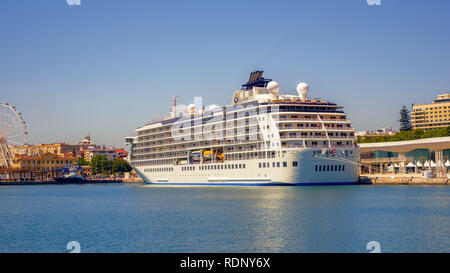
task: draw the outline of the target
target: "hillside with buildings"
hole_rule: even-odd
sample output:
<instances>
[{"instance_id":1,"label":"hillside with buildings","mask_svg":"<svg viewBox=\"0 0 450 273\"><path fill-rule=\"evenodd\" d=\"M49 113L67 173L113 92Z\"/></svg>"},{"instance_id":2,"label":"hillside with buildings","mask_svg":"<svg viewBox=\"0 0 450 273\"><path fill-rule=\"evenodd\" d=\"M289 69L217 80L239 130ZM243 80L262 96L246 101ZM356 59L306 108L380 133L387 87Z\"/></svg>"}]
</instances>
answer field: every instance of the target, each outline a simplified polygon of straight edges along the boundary
<instances>
[{"instance_id":1,"label":"hillside with buildings","mask_svg":"<svg viewBox=\"0 0 450 273\"><path fill-rule=\"evenodd\" d=\"M98 145L92 142L89 135L74 145L63 142L59 143L12 146L9 147L13 157L12 166L3 176L7 175L8 179L19 180L29 179L30 180L38 180L53 179L61 174L65 170L72 168L81 168L82 172L88 175L91 175L91 163L95 160L106 166L98 166L98 163L94 164L95 168L94 174L114 165L114 161L125 159L128 155L127 151L110 146ZM125 169L121 167L121 170Z\"/></svg>"}]
</instances>

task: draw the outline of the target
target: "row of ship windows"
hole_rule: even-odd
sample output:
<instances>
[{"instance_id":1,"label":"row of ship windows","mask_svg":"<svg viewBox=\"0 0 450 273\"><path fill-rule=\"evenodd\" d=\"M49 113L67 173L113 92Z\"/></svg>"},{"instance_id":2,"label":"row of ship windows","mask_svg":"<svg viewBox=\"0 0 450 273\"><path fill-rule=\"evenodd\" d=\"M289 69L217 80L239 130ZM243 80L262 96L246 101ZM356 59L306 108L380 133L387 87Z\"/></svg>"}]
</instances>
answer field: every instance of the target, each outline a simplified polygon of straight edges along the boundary
<instances>
[{"instance_id":1,"label":"row of ship windows","mask_svg":"<svg viewBox=\"0 0 450 273\"><path fill-rule=\"evenodd\" d=\"M237 112L225 114L225 116L222 114L214 116L213 122L217 122L222 120L226 120L233 121L239 117L245 117L256 116L260 114L271 113L270 105L267 110L261 108L261 112L257 110L256 111L244 112L237 113ZM183 117L177 121L177 125L181 128L185 127L189 127L197 125L206 124L211 121L211 117L207 117L199 118L194 119L194 117ZM171 126L166 126L158 128L138 132L138 136L143 135L155 133L159 131L164 131L168 130ZM260 120L260 118L257 119ZM261 119L264 120L264 118ZM174 126L174 124L171 125Z\"/></svg>"},{"instance_id":2,"label":"row of ship windows","mask_svg":"<svg viewBox=\"0 0 450 273\"><path fill-rule=\"evenodd\" d=\"M229 164L211 165L199 166L199 170L213 170L234 169L243 169L247 168L245 163L243 164ZM144 169L144 172L166 172L173 171L173 170L172 166L168 168L154 168ZM185 166L187 167L182 167L182 171L194 171L196 170L196 166ZM261 162L263 163L259 163L259 168L270 168L270 162ZM272 166L273 168L277 167L281 167L281 163L279 162L272 162ZM298 162L293 160L292 165L294 167L298 167ZM282 162L282 167L287 167L287 162Z\"/></svg>"},{"instance_id":3,"label":"row of ship windows","mask_svg":"<svg viewBox=\"0 0 450 273\"><path fill-rule=\"evenodd\" d=\"M299 124L281 123L276 126L280 129L286 128L289 129L295 125L299 128L303 129L304 127L317 129L321 129L324 127L320 124ZM153 140L166 138L173 137L172 132L169 132L151 137L147 136L148 137L139 137L137 141ZM229 134L233 135L238 133L238 129L233 126L232 128L224 128L220 127L218 128L214 127L214 128L210 127L211 132L215 131ZM351 128L350 124L344 124L346 125L338 124L325 124L325 128L337 128L341 129L345 127L346 128ZM189 134L185 128L182 132L177 131L180 135L187 134L187 135L194 134L202 134L202 131L197 131L191 127L191 131ZM251 127L253 132L259 132L261 128L258 124L253 124ZM245 129L245 132L250 132L249 128L240 128L239 130L239 134L243 133ZM264 125L262 129L270 129L270 125ZM234 130L234 134L232 133ZM155 142L158 143L158 141Z\"/></svg>"},{"instance_id":4,"label":"row of ship windows","mask_svg":"<svg viewBox=\"0 0 450 273\"><path fill-rule=\"evenodd\" d=\"M222 164L220 165L211 165L199 166L199 170L214 170L233 169L244 169L246 168L246 164ZM169 167L167 168L152 168L144 169L144 172L169 172L173 171L173 167ZM196 170L196 166L185 166L187 167L182 167L182 171L194 171Z\"/></svg>"},{"instance_id":5,"label":"row of ship windows","mask_svg":"<svg viewBox=\"0 0 450 273\"><path fill-rule=\"evenodd\" d=\"M345 171L345 165L315 165L315 170L316 172L329 171Z\"/></svg>"},{"instance_id":6,"label":"row of ship windows","mask_svg":"<svg viewBox=\"0 0 450 273\"><path fill-rule=\"evenodd\" d=\"M244 169L246 168L246 164L221 164L219 165L209 165L199 166L199 170L214 170L233 169ZM182 167L182 171L195 171L197 167L193 166L185 166L187 167Z\"/></svg>"},{"instance_id":7,"label":"row of ship windows","mask_svg":"<svg viewBox=\"0 0 450 273\"><path fill-rule=\"evenodd\" d=\"M171 172L173 171L173 167L167 167L165 168L152 168L144 169L144 172Z\"/></svg>"},{"instance_id":8,"label":"row of ship windows","mask_svg":"<svg viewBox=\"0 0 450 273\"><path fill-rule=\"evenodd\" d=\"M343 111L337 110L332 107L313 107L293 106L280 106L279 111L275 111L275 113L288 112L314 112L337 113L343 113ZM233 113L225 114L225 118L223 115L214 116L214 121L226 120L233 121L238 118L244 117L257 116L261 114L265 114L272 113L270 105L267 109L261 109L261 111L240 112L239 115L237 112ZM185 117L176 121L176 126L180 126L184 127L205 124L211 121L211 117L206 117L194 119L189 117ZM163 126L161 127L138 132L138 136L160 132L167 130L171 127L169 126ZM258 120L263 121L266 119L263 117L258 117ZM280 118L287 118L284 116L280 116ZM345 119L345 116L344 116L339 119ZM320 117L323 119L323 116Z\"/></svg>"},{"instance_id":9,"label":"row of ship windows","mask_svg":"<svg viewBox=\"0 0 450 273\"><path fill-rule=\"evenodd\" d=\"M307 116L299 117L296 115L292 115L288 116L284 115L280 115L279 118L282 119L290 118L294 119L298 118L311 119L316 117L316 115L311 116ZM337 117L335 116L331 116L330 119L337 119ZM340 119L346 119L346 117L345 116L341 116L341 117L338 118ZM322 116L319 117L322 119L324 119L324 117Z\"/></svg>"},{"instance_id":10,"label":"row of ship windows","mask_svg":"<svg viewBox=\"0 0 450 273\"><path fill-rule=\"evenodd\" d=\"M259 168L270 168L270 164L268 161L267 163L263 162L261 163L259 163ZM279 168L280 166L280 162L272 162L272 167L275 168L275 167ZM297 161L293 161L292 164L293 167L298 167L298 163ZM287 162L282 162L283 167L287 167Z\"/></svg>"},{"instance_id":11,"label":"row of ship windows","mask_svg":"<svg viewBox=\"0 0 450 273\"><path fill-rule=\"evenodd\" d=\"M245 169L247 164L224 164L222 165L211 165L199 166L199 170L213 170L234 169ZM315 165L315 172L330 171L345 171L345 165ZM169 167L167 168L154 168L144 169L144 172L169 172L173 171L173 167ZM182 167L182 171L195 171L197 167L193 166L185 166L187 167ZM259 168L270 168L270 162L259 163ZM273 168L277 167L281 167L280 162L272 162L272 166ZM298 167L298 162L293 160L292 165L294 167ZM287 167L287 162L282 162L282 167Z\"/></svg>"}]
</instances>

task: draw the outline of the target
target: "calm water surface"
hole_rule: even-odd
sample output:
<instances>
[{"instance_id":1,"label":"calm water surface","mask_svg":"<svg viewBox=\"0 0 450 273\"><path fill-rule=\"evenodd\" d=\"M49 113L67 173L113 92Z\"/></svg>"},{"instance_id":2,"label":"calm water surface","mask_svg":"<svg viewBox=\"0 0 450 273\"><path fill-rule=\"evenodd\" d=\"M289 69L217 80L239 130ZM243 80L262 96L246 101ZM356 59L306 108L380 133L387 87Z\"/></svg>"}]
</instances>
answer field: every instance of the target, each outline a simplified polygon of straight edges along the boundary
<instances>
[{"instance_id":1,"label":"calm water surface","mask_svg":"<svg viewBox=\"0 0 450 273\"><path fill-rule=\"evenodd\" d=\"M450 186L344 186L302 187L167 187L130 184L97 185L0 186L0 252L65 252L68 241L79 241L82 252L367 252L366 245L369 241L379 241L382 252L450 252Z\"/></svg>"}]
</instances>

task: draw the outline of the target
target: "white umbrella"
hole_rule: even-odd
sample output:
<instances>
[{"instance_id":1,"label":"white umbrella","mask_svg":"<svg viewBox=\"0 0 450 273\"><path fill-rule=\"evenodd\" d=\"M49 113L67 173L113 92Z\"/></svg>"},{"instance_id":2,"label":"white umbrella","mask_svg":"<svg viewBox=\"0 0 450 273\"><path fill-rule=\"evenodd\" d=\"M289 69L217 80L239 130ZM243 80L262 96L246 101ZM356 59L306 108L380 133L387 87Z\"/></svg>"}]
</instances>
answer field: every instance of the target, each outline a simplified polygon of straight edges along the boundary
<instances>
[{"instance_id":1,"label":"white umbrella","mask_svg":"<svg viewBox=\"0 0 450 273\"><path fill-rule=\"evenodd\" d=\"M394 164L394 165L397 169L399 166L398 164Z\"/></svg>"},{"instance_id":2,"label":"white umbrella","mask_svg":"<svg viewBox=\"0 0 450 273\"><path fill-rule=\"evenodd\" d=\"M425 160L424 167L430 167L430 164L428 160L426 162Z\"/></svg>"},{"instance_id":3,"label":"white umbrella","mask_svg":"<svg viewBox=\"0 0 450 273\"><path fill-rule=\"evenodd\" d=\"M431 160L431 164L430 162L431 166L432 167L436 167L436 163Z\"/></svg>"},{"instance_id":4,"label":"white umbrella","mask_svg":"<svg viewBox=\"0 0 450 273\"><path fill-rule=\"evenodd\" d=\"M445 162L445 166L448 167L450 166L450 161L448 160Z\"/></svg>"},{"instance_id":5,"label":"white umbrella","mask_svg":"<svg viewBox=\"0 0 450 273\"><path fill-rule=\"evenodd\" d=\"M406 166L407 167L415 167L414 163L413 162L409 162Z\"/></svg>"},{"instance_id":6,"label":"white umbrella","mask_svg":"<svg viewBox=\"0 0 450 273\"><path fill-rule=\"evenodd\" d=\"M423 166L421 162L419 161L417 161L417 165L418 167L422 167Z\"/></svg>"},{"instance_id":7,"label":"white umbrella","mask_svg":"<svg viewBox=\"0 0 450 273\"><path fill-rule=\"evenodd\" d=\"M388 166L387 169L392 169L393 167L392 163L391 165Z\"/></svg>"}]
</instances>

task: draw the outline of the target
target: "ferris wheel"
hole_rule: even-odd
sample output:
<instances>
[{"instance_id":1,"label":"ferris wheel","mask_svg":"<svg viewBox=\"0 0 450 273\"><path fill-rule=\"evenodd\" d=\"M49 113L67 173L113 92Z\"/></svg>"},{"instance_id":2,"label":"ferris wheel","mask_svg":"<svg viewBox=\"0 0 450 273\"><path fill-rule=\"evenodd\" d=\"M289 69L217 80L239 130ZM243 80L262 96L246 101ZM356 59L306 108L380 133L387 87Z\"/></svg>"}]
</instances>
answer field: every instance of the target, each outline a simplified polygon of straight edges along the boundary
<instances>
[{"instance_id":1,"label":"ferris wheel","mask_svg":"<svg viewBox=\"0 0 450 273\"><path fill-rule=\"evenodd\" d=\"M10 105L7 103L0 103L0 167L11 167L12 163L13 156L10 149L10 145L17 146L26 145L27 128L26 124L22 117L21 113L17 111L15 107Z\"/></svg>"}]
</instances>

